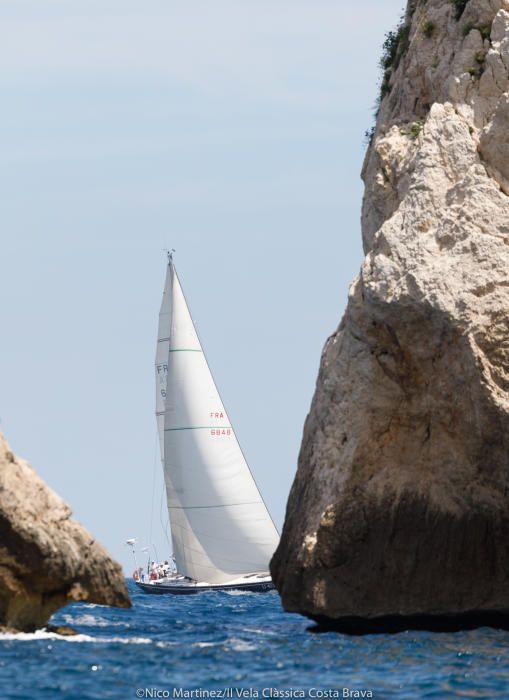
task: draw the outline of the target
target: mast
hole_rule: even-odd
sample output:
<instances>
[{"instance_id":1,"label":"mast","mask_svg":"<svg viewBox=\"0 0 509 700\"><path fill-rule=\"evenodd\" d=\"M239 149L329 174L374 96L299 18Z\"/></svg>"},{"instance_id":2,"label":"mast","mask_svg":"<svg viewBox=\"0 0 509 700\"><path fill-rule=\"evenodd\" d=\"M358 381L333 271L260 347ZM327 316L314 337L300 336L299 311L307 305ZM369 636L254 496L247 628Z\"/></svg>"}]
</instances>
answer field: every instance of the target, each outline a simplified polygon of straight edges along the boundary
<instances>
[{"instance_id":1,"label":"mast","mask_svg":"<svg viewBox=\"0 0 509 700\"><path fill-rule=\"evenodd\" d=\"M156 356L156 411L174 552L178 571L200 582L221 583L246 574L267 572L270 558L278 544L279 536L248 467L210 371L187 305L172 259L170 254L159 320L159 329Z\"/></svg>"}]
</instances>

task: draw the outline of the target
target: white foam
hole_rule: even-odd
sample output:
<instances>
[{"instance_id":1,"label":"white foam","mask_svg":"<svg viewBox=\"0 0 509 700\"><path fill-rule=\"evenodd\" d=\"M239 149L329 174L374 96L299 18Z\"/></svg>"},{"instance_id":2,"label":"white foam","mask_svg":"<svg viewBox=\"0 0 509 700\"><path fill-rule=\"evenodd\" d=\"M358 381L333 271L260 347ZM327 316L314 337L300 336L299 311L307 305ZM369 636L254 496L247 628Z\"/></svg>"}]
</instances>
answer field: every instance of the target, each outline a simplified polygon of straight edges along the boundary
<instances>
[{"instance_id":1,"label":"white foam","mask_svg":"<svg viewBox=\"0 0 509 700\"><path fill-rule=\"evenodd\" d=\"M4 633L0 634L0 644L4 641L29 641L52 640L56 640L76 643L80 642L101 643L141 644L149 644L154 643L152 639L140 637L94 637L82 634L72 635L60 635L54 632L49 632L45 630L38 630L32 633L26 633L22 632L16 633Z\"/></svg>"},{"instance_id":2,"label":"white foam","mask_svg":"<svg viewBox=\"0 0 509 700\"><path fill-rule=\"evenodd\" d=\"M163 641L159 641L157 642L156 642L155 646L159 648L165 648L174 646L178 646L179 642Z\"/></svg>"},{"instance_id":3,"label":"white foam","mask_svg":"<svg viewBox=\"0 0 509 700\"><path fill-rule=\"evenodd\" d=\"M49 632L45 630L36 630L35 632L29 633L22 632L14 633L0 633L0 642L5 641L20 641L57 640L71 641L75 642L90 641L95 641L95 639L87 635L80 634L76 635L60 635L54 632Z\"/></svg>"},{"instance_id":4,"label":"white foam","mask_svg":"<svg viewBox=\"0 0 509 700\"><path fill-rule=\"evenodd\" d=\"M255 628L243 628L243 631L253 633L265 635L270 636L272 636L276 634L276 632L270 630L266 630Z\"/></svg>"},{"instance_id":5,"label":"white foam","mask_svg":"<svg viewBox=\"0 0 509 700\"><path fill-rule=\"evenodd\" d=\"M149 638L136 637L130 638L115 637L111 638L94 638L94 641L98 641L112 643L110 642L129 644L152 644L153 640Z\"/></svg>"},{"instance_id":6,"label":"white foam","mask_svg":"<svg viewBox=\"0 0 509 700\"><path fill-rule=\"evenodd\" d=\"M233 651L242 652L252 651L256 650L256 646L244 640L240 639L233 638L228 640L227 644Z\"/></svg>"},{"instance_id":7,"label":"white foam","mask_svg":"<svg viewBox=\"0 0 509 700\"><path fill-rule=\"evenodd\" d=\"M202 648L206 648L218 646L223 646L231 650L236 651L242 652L247 651L252 651L256 649L256 646L244 640L236 638L232 638L225 641L215 642L196 642L192 644L193 647Z\"/></svg>"},{"instance_id":8,"label":"white foam","mask_svg":"<svg viewBox=\"0 0 509 700\"><path fill-rule=\"evenodd\" d=\"M74 616L66 613L63 617L66 623L70 625L80 625L102 627L129 627L128 623L120 621L112 621L96 616L89 614Z\"/></svg>"}]
</instances>

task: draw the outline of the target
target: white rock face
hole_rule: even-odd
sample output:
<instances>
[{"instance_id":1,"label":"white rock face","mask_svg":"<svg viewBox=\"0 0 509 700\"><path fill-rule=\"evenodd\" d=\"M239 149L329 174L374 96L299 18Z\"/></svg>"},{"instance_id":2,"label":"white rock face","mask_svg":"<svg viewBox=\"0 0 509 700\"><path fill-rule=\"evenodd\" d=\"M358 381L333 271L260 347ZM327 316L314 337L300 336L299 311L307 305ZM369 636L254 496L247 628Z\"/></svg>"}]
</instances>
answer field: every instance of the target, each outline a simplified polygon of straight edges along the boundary
<instances>
[{"instance_id":1,"label":"white rock face","mask_svg":"<svg viewBox=\"0 0 509 700\"><path fill-rule=\"evenodd\" d=\"M306 423L297 475L291 491L281 543L272 562L273 577L287 609L333 619L509 612L509 284L509 0L470 0L458 20L450 0L429 0L409 5L409 43L390 79L390 91L381 104L375 134L363 167L365 190L362 217L365 258L359 277L351 285L347 309L339 329L325 344L315 395Z\"/></svg>"},{"instance_id":2,"label":"white rock face","mask_svg":"<svg viewBox=\"0 0 509 700\"><path fill-rule=\"evenodd\" d=\"M479 152L488 171L500 186L507 196L509 193L509 93L505 93L502 99L500 99L495 109L492 121L488 124L481 135Z\"/></svg>"}]
</instances>

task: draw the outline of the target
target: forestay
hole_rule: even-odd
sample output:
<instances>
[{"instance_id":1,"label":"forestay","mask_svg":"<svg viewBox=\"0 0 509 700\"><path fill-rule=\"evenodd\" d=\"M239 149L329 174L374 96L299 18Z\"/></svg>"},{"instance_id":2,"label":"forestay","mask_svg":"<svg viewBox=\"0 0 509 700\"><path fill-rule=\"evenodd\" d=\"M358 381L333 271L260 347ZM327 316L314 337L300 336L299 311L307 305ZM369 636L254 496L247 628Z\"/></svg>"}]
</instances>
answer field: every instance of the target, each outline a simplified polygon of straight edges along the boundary
<instances>
[{"instance_id":1,"label":"forestay","mask_svg":"<svg viewBox=\"0 0 509 700\"><path fill-rule=\"evenodd\" d=\"M200 582L223 583L249 573L267 573L269 561L278 543L279 536L247 465L215 384L202 349L173 264L171 260L168 266L159 320L159 331L156 358L156 412L175 560L179 572Z\"/></svg>"}]
</instances>

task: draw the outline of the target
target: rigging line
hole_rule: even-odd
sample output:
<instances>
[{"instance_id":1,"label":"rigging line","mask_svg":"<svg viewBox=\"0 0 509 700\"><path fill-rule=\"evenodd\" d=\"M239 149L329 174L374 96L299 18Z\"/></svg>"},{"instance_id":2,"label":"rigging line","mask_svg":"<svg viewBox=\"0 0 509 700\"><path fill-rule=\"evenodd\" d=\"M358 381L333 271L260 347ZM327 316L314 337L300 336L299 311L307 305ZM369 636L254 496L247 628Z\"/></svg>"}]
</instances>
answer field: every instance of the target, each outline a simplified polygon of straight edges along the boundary
<instances>
[{"instance_id":1,"label":"rigging line","mask_svg":"<svg viewBox=\"0 0 509 700\"><path fill-rule=\"evenodd\" d=\"M169 550L172 555L173 552L173 547L170 538L171 538L171 534L169 518L168 516L166 522L166 527L164 533L168 544Z\"/></svg>"},{"instance_id":2,"label":"rigging line","mask_svg":"<svg viewBox=\"0 0 509 700\"><path fill-rule=\"evenodd\" d=\"M160 520L160 524L165 536L171 554L171 549L172 549L168 535L168 526L169 528L168 513L166 523L163 520L163 514L162 516L163 506L164 488L165 487L161 488L160 503L159 516Z\"/></svg>"},{"instance_id":3,"label":"rigging line","mask_svg":"<svg viewBox=\"0 0 509 700\"><path fill-rule=\"evenodd\" d=\"M155 484L157 461L157 454L159 438L158 431L156 427L155 434L154 446L153 457L153 462L152 485L151 504L150 515L149 540L149 546L152 542L153 522L154 503L155 493Z\"/></svg>"}]
</instances>

